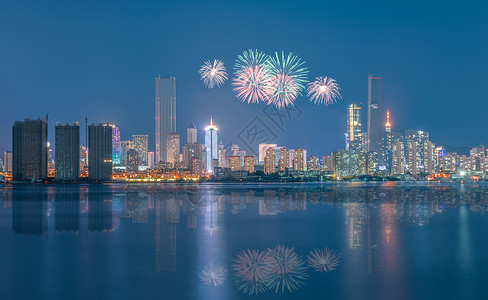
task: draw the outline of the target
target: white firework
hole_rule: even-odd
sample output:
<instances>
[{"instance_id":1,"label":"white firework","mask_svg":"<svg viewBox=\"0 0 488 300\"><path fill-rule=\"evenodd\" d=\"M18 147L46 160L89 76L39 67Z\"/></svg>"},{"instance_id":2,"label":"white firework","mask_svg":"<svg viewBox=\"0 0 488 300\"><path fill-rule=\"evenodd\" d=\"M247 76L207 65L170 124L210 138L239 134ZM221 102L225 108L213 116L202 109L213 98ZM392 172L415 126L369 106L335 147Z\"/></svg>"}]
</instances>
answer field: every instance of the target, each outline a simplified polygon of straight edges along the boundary
<instances>
[{"instance_id":1,"label":"white firework","mask_svg":"<svg viewBox=\"0 0 488 300\"><path fill-rule=\"evenodd\" d=\"M326 248L324 249L315 249L311 251L309 255L307 255L307 260L308 266L314 269L319 272L326 272L334 270L337 268L341 261L342 253L332 249Z\"/></svg>"},{"instance_id":2,"label":"white firework","mask_svg":"<svg viewBox=\"0 0 488 300\"><path fill-rule=\"evenodd\" d=\"M254 249L252 250L248 249L247 251L243 251L237 255L237 257L234 262L233 268L235 272L235 281L239 290L246 294L258 294L267 290L268 288L266 284L270 274L270 263L268 251L262 251Z\"/></svg>"},{"instance_id":3,"label":"white firework","mask_svg":"<svg viewBox=\"0 0 488 300\"><path fill-rule=\"evenodd\" d=\"M279 244L276 248L268 250L270 263L270 274L267 281L267 285L269 289L274 289L276 294L281 288L281 293L285 293L285 287L290 292L292 292L303 286L308 276L306 272L306 268L305 263L301 257L296 254L293 247L287 247Z\"/></svg>"},{"instance_id":4,"label":"white firework","mask_svg":"<svg viewBox=\"0 0 488 300\"><path fill-rule=\"evenodd\" d=\"M203 80L206 87L211 88L215 86L219 87L227 80L227 76L226 69L222 61L215 59L213 63L209 60L204 63L200 68L199 72L201 76L201 80Z\"/></svg>"},{"instance_id":5,"label":"white firework","mask_svg":"<svg viewBox=\"0 0 488 300\"><path fill-rule=\"evenodd\" d=\"M200 275L200 279L202 280L205 285L210 286L215 286L215 287L219 286L223 284L226 278L228 270L223 266L219 264L215 265L211 263L202 268Z\"/></svg>"},{"instance_id":6,"label":"white firework","mask_svg":"<svg viewBox=\"0 0 488 300\"><path fill-rule=\"evenodd\" d=\"M317 77L315 81L309 83L307 87L307 94L310 98L310 101L316 104L325 104L326 106L333 103L342 98L340 91L340 87L335 80L329 77Z\"/></svg>"}]
</instances>

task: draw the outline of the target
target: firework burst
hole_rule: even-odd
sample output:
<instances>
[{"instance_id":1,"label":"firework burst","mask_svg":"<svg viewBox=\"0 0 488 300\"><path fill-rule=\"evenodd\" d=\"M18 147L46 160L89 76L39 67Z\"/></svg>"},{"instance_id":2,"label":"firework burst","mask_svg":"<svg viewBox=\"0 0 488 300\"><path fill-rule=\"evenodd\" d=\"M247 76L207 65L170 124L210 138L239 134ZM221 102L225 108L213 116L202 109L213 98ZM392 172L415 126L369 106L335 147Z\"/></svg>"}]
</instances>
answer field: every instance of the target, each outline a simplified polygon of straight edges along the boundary
<instances>
[{"instance_id":1,"label":"firework burst","mask_svg":"<svg viewBox=\"0 0 488 300\"><path fill-rule=\"evenodd\" d=\"M266 283L270 275L271 269L268 251L253 250L243 251L237 255L237 257L234 262L233 268L235 272L235 281L239 290L246 294L260 294L268 289Z\"/></svg>"},{"instance_id":2,"label":"firework burst","mask_svg":"<svg viewBox=\"0 0 488 300\"><path fill-rule=\"evenodd\" d=\"M326 106L333 103L342 98L340 91L341 90L339 86L335 80L329 77L317 77L315 81L309 83L307 89L307 94L310 98L310 101L316 104L325 104Z\"/></svg>"},{"instance_id":3,"label":"firework burst","mask_svg":"<svg viewBox=\"0 0 488 300\"><path fill-rule=\"evenodd\" d=\"M213 63L209 60L204 63L201 67L199 71L201 78L204 82L205 86L209 88L213 88L215 86L219 87L227 80L227 76L226 69L222 61L215 59Z\"/></svg>"},{"instance_id":4,"label":"firework burst","mask_svg":"<svg viewBox=\"0 0 488 300\"><path fill-rule=\"evenodd\" d=\"M249 51L244 51L242 55L239 55L234 67L235 71L235 77L233 80L232 84L239 100L243 102L252 103L257 103L268 100L268 88L271 78L265 63L267 62L268 56L262 52L255 50L247 50Z\"/></svg>"},{"instance_id":5,"label":"firework burst","mask_svg":"<svg viewBox=\"0 0 488 300\"><path fill-rule=\"evenodd\" d=\"M334 270L337 268L341 261L340 259L343 254L336 251L337 250L332 250L326 247L325 249L315 249L311 251L309 255L307 255L307 262L309 266L319 272L326 272Z\"/></svg>"},{"instance_id":6,"label":"firework burst","mask_svg":"<svg viewBox=\"0 0 488 300\"><path fill-rule=\"evenodd\" d=\"M270 73L271 79L267 90L268 98L268 102L274 104L276 107L281 108L288 106L293 106L296 99L301 93L305 86L307 79L308 70L302 65L305 63L291 53L286 56L282 51L281 58L276 52L274 57L270 57L266 62L266 66Z\"/></svg>"},{"instance_id":7,"label":"firework burst","mask_svg":"<svg viewBox=\"0 0 488 300\"><path fill-rule=\"evenodd\" d=\"M270 275L267 281L267 285L269 289L274 289L276 294L281 288L281 293L284 293L285 287L290 293L304 285L304 280L306 280L308 276L306 272L306 268L305 263L301 257L296 254L293 247L291 248L281 245L279 245L273 249L269 249L268 252L270 263Z\"/></svg>"},{"instance_id":8,"label":"firework burst","mask_svg":"<svg viewBox=\"0 0 488 300\"><path fill-rule=\"evenodd\" d=\"M218 286L222 285L225 280L227 273L227 269L223 266L219 264L215 266L211 263L202 268L200 275L200 278L206 286Z\"/></svg>"}]
</instances>

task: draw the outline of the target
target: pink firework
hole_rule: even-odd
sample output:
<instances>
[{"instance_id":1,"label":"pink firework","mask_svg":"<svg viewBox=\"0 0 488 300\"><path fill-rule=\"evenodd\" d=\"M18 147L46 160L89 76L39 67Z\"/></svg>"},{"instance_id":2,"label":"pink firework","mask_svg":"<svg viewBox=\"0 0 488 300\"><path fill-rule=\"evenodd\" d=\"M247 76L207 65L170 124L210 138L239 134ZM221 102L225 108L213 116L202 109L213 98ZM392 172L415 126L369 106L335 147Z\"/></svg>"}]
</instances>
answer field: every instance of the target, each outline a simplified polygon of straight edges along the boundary
<instances>
[{"instance_id":1,"label":"pink firework","mask_svg":"<svg viewBox=\"0 0 488 300\"><path fill-rule=\"evenodd\" d=\"M268 100L268 87L270 82L270 78L269 73L266 68L258 65L250 66L242 68L233 80L232 84L237 95L236 96L240 101L250 103L257 103Z\"/></svg>"},{"instance_id":2,"label":"pink firework","mask_svg":"<svg viewBox=\"0 0 488 300\"><path fill-rule=\"evenodd\" d=\"M233 268L235 272L235 281L239 290L246 294L258 294L267 290L266 282L270 274L270 261L268 258L268 251L262 251L255 249L252 250L248 249L247 251L243 251L237 255L237 257L234 262Z\"/></svg>"},{"instance_id":3,"label":"pink firework","mask_svg":"<svg viewBox=\"0 0 488 300\"><path fill-rule=\"evenodd\" d=\"M332 250L326 247L325 249L313 249L307 257L308 266L314 269L319 272L326 272L334 270L337 268L341 261L340 258L343 255L335 250Z\"/></svg>"},{"instance_id":4,"label":"pink firework","mask_svg":"<svg viewBox=\"0 0 488 300\"><path fill-rule=\"evenodd\" d=\"M310 101L316 104L324 104L326 105L331 104L342 98L340 91L341 90L339 86L335 80L329 77L319 77L314 81L309 83L307 89L307 94L310 98Z\"/></svg>"},{"instance_id":5,"label":"pink firework","mask_svg":"<svg viewBox=\"0 0 488 300\"><path fill-rule=\"evenodd\" d=\"M294 106L294 101L299 94L300 88L294 79L294 78L283 73L273 75L268 86L268 104L274 104L278 108L283 108L289 106Z\"/></svg>"}]
</instances>

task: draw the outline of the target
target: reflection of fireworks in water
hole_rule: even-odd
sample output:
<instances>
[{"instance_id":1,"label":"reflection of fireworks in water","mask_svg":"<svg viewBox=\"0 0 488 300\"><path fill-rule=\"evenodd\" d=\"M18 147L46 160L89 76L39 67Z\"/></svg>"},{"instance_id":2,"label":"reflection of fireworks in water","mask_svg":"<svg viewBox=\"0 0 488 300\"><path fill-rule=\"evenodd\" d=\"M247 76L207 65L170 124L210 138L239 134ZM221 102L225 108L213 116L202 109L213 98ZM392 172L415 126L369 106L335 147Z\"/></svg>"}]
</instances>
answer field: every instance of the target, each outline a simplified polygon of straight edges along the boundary
<instances>
[{"instance_id":1,"label":"reflection of fireworks in water","mask_svg":"<svg viewBox=\"0 0 488 300\"><path fill-rule=\"evenodd\" d=\"M305 262L295 252L293 247L291 248L285 246L279 245L273 249L269 249L270 268L271 270L267 283L268 288L275 289L276 294L281 288L281 292L284 293L286 287L290 293L304 285L304 281L307 277Z\"/></svg>"},{"instance_id":2,"label":"reflection of fireworks in water","mask_svg":"<svg viewBox=\"0 0 488 300\"><path fill-rule=\"evenodd\" d=\"M211 61L206 61L199 71L201 76L201 80L203 80L205 85L209 88L213 88L215 86L219 87L223 84L227 77L226 69L222 61L215 59L212 64Z\"/></svg>"},{"instance_id":3,"label":"reflection of fireworks in water","mask_svg":"<svg viewBox=\"0 0 488 300\"><path fill-rule=\"evenodd\" d=\"M237 94L237 98L243 102L252 103L257 103L268 100L268 87L270 80L270 74L265 64L268 58L269 57L262 52L247 50L249 51L244 51L242 55L239 55L234 68L236 77L233 80L232 85L234 86L234 90Z\"/></svg>"},{"instance_id":4,"label":"reflection of fireworks in water","mask_svg":"<svg viewBox=\"0 0 488 300\"><path fill-rule=\"evenodd\" d=\"M268 258L268 251L253 250L243 251L237 255L237 257L234 262L233 268L235 272L236 280L235 280L239 290L242 290L246 294L258 294L267 290L266 280L268 280L270 273L270 261Z\"/></svg>"},{"instance_id":5,"label":"reflection of fireworks in water","mask_svg":"<svg viewBox=\"0 0 488 300\"><path fill-rule=\"evenodd\" d=\"M201 269L201 272L200 277L204 284L208 286L218 286L222 285L225 280L225 278L227 274L227 269L223 266L219 264L215 266L211 263Z\"/></svg>"},{"instance_id":6,"label":"reflection of fireworks in water","mask_svg":"<svg viewBox=\"0 0 488 300\"><path fill-rule=\"evenodd\" d=\"M308 72L306 68L302 66L305 63L291 53L290 52L286 58L282 51L281 58L276 52L274 57L270 57L267 61L266 65L270 72L271 78L268 91L269 103L273 104L278 108L282 108L288 106L293 106L296 98L302 91L307 80L306 76Z\"/></svg>"},{"instance_id":7,"label":"reflection of fireworks in water","mask_svg":"<svg viewBox=\"0 0 488 300\"><path fill-rule=\"evenodd\" d=\"M319 272L324 272L331 271L337 268L340 263L340 259L343 254L336 251L337 250L332 250L326 247L325 249L315 249L311 251L307 258L308 265L312 268Z\"/></svg>"},{"instance_id":8,"label":"reflection of fireworks in water","mask_svg":"<svg viewBox=\"0 0 488 300\"><path fill-rule=\"evenodd\" d=\"M311 96L310 101L316 104L324 104L326 105L334 103L336 100L341 99L340 91L340 87L334 79L327 77L319 77L314 81L309 83L307 89L307 96Z\"/></svg>"}]
</instances>

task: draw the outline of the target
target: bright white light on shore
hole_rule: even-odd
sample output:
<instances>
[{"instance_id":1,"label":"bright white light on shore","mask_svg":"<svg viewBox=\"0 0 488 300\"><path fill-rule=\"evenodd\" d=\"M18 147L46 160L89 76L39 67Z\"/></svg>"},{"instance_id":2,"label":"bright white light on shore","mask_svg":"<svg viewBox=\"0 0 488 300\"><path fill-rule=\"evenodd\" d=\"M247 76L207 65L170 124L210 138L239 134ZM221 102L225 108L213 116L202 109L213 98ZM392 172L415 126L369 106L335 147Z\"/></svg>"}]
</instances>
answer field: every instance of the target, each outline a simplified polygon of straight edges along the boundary
<instances>
[{"instance_id":1,"label":"bright white light on shore","mask_svg":"<svg viewBox=\"0 0 488 300\"><path fill-rule=\"evenodd\" d=\"M460 171L460 176L465 176L466 172L464 171Z\"/></svg>"}]
</instances>

